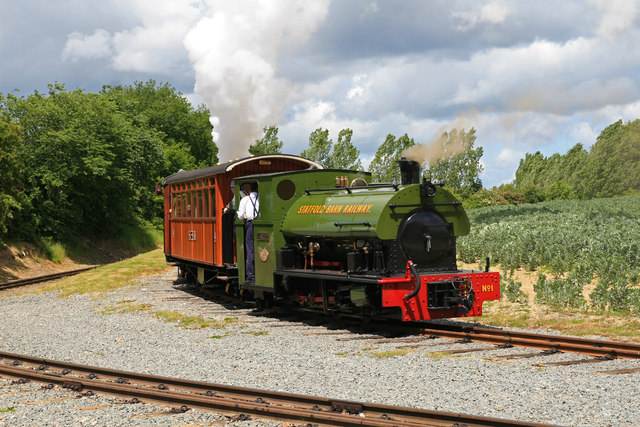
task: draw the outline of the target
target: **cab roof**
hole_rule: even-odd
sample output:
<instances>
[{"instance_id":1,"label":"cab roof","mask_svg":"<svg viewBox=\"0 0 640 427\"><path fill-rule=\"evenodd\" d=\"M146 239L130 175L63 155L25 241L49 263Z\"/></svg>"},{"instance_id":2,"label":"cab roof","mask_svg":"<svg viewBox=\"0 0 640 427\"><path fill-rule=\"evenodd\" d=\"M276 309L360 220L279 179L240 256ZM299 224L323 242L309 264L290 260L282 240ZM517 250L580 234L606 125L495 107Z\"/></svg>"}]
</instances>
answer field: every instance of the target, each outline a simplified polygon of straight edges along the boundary
<instances>
[{"instance_id":1,"label":"cab roof","mask_svg":"<svg viewBox=\"0 0 640 427\"><path fill-rule=\"evenodd\" d=\"M251 162L258 162L266 160L281 159L299 161L300 163L307 164L309 169L324 169L321 164L299 156L286 154L267 154L265 155L253 156L237 159L210 167L188 171L182 170L165 178L162 182L163 186L174 183L188 181L199 178L209 176L230 172L237 166Z\"/></svg>"}]
</instances>

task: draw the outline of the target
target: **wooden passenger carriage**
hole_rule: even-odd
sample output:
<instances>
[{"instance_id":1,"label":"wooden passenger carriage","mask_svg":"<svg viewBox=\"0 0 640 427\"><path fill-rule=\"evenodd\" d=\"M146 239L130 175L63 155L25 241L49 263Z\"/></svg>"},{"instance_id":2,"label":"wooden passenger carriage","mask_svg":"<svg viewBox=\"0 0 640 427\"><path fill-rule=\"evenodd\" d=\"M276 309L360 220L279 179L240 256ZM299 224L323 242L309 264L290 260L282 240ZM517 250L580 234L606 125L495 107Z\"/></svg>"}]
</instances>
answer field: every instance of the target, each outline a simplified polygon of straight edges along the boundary
<instances>
[{"instance_id":1,"label":"wooden passenger carriage","mask_svg":"<svg viewBox=\"0 0 640 427\"><path fill-rule=\"evenodd\" d=\"M201 284L220 276L231 278L237 275L235 242L233 227L235 219L232 213L222 213L234 196L231 190L232 181L236 178L252 175L288 171L294 171L312 168L323 168L320 164L298 156L281 154L275 154L243 158L206 168L189 171L181 171L164 179L162 183L164 198L164 248L167 261L177 263L183 272L192 276ZM236 207L240 201L237 195Z\"/></svg>"}]
</instances>

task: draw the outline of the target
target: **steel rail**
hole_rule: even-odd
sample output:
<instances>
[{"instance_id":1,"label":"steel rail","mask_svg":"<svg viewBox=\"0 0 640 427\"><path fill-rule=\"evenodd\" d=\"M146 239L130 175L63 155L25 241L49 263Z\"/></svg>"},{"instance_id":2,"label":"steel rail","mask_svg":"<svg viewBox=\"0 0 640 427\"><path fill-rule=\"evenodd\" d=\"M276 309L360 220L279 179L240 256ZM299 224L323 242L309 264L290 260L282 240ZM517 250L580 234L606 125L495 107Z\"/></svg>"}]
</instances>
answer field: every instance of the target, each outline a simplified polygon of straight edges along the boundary
<instances>
[{"instance_id":1,"label":"steel rail","mask_svg":"<svg viewBox=\"0 0 640 427\"><path fill-rule=\"evenodd\" d=\"M225 414L248 414L260 417L318 423L323 425L360 426L386 426L390 425L409 426L449 426L453 425L510 427L517 426L541 426L546 424L525 422L392 406L343 401L324 398L260 390L187 380L183 380L93 367L7 353L0 353L4 362L0 364L0 374L8 376L57 385L76 391L84 390L134 398L140 401L153 402L174 406L181 405L186 409L193 408L216 411ZM63 373L47 372L53 367L68 370ZM89 378L69 375L90 373ZM22 363L37 366L33 368L15 365ZM140 386L141 383L155 386ZM14 363L6 364L11 359Z\"/></svg>"},{"instance_id":2,"label":"steel rail","mask_svg":"<svg viewBox=\"0 0 640 427\"><path fill-rule=\"evenodd\" d=\"M613 359L617 358L640 359L640 344L624 342L597 340L586 338L531 333L498 329L493 329L473 326L468 328L434 328L416 327L417 332L422 335L450 338L467 341L473 341L491 343L498 345L526 347L561 352L570 352Z\"/></svg>"},{"instance_id":3,"label":"steel rail","mask_svg":"<svg viewBox=\"0 0 640 427\"><path fill-rule=\"evenodd\" d=\"M14 280L10 281L0 282L0 290L2 290L37 283L53 280L73 275L96 268L96 266L92 266L83 268L56 273L45 275L29 278Z\"/></svg>"}]
</instances>

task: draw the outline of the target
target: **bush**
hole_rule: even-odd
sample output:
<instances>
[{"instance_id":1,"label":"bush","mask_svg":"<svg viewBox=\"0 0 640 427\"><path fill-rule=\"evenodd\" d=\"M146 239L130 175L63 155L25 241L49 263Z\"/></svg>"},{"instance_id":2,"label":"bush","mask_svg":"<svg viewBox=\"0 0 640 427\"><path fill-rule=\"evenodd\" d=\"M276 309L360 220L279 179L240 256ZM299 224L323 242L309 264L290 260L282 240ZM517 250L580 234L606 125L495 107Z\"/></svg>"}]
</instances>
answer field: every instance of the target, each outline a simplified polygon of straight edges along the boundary
<instances>
[{"instance_id":1,"label":"bush","mask_svg":"<svg viewBox=\"0 0 640 427\"><path fill-rule=\"evenodd\" d=\"M627 280L622 277L612 279L600 279L596 287L590 295L591 303L594 308L601 310L605 310L628 313L633 312L639 313L640 309L640 289L630 289Z\"/></svg>"},{"instance_id":2,"label":"bush","mask_svg":"<svg viewBox=\"0 0 640 427\"><path fill-rule=\"evenodd\" d=\"M67 257L67 252L65 247L62 243L53 241L53 239L49 238L42 238L37 242L37 246L40 251L44 257L54 262L60 262Z\"/></svg>"},{"instance_id":3,"label":"bush","mask_svg":"<svg viewBox=\"0 0 640 427\"><path fill-rule=\"evenodd\" d=\"M535 298L537 302L555 307L560 307L581 308L586 305L586 301L582 295L582 292L584 284L577 275L570 273L566 279L558 278L551 280L544 274L538 273L538 281L534 286L534 290L536 294Z\"/></svg>"},{"instance_id":4,"label":"bush","mask_svg":"<svg viewBox=\"0 0 640 427\"><path fill-rule=\"evenodd\" d=\"M503 293L509 301L516 303L526 304L528 300L527 295L521 289L522 283L511 278L504 278L502 281L504 286L502 287Z\"/></svg>"}]
</instances>

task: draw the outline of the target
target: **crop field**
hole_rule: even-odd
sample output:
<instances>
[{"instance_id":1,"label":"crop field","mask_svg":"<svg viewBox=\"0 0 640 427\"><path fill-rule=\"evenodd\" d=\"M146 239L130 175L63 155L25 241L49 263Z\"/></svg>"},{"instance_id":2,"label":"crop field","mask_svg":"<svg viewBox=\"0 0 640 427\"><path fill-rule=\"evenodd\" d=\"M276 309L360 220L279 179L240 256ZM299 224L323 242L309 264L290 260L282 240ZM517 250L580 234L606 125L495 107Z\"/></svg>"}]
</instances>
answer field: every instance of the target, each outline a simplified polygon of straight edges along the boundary
<instances>
[{"instance_id":1,"label":"crop field","mask_svg":"<svg viewBox=\"0 0 640 427\"><path fill-rule=\"evenodd\" d=\"M562 200L533 204L498 206L468 210L472 226L470 235L458 239L458 252L461 260L468 263L483 262L486 257L490 257L493 264L500 264L503 270L511 273L520 268L538 272L538 281L534 286L536 302L551 306L578 308L588 308L600 311L640 314L640 290L638 286L640 275L640 195L583 201L573 200ZM519 284L507 275L503 282L503 294L512 301L518 298ZM596 286L590 294L588 303L583 294L583 288L593 282Z\"/></svg>"}]
</instances>

